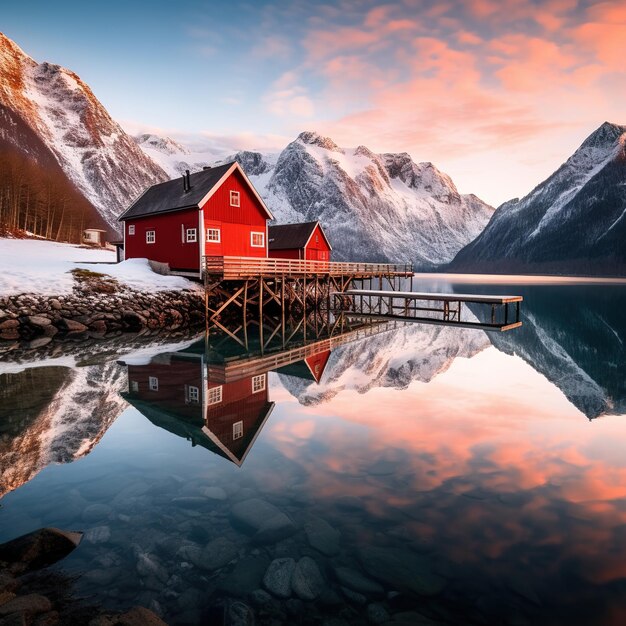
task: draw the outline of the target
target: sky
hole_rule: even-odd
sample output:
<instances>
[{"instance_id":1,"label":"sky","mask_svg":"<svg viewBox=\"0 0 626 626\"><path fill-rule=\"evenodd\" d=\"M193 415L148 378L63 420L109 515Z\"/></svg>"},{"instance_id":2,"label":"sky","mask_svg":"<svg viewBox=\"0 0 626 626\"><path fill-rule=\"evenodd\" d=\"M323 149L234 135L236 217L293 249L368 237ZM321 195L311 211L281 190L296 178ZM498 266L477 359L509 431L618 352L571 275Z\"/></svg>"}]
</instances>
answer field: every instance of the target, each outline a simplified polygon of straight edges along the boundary
<instances>
[{"instance_id":1,"label":"sky","mask_svg":"<svg viewBox=\"0 0 626 626\"><path fill-rule=\"evenodd\" d=\"M225 3L189 0L184 3L110 0L104 3L31 1L27 3L2 3L0 29L38 61L54 62L76 71L119 123L130 132L151 131L187 141L200 137L212 146L231 149L279 150L304 130L315 130L345 147L364 145L377 152L407 152L417 161L430 161L451 176L462 193L474 193L495 206L508 199L524 195L549 175L604 121L626 124L626 0L593 1L577 0L404 0L386 3L361 0L271 2L234 0Z\"/></svg>"}]
</instances>

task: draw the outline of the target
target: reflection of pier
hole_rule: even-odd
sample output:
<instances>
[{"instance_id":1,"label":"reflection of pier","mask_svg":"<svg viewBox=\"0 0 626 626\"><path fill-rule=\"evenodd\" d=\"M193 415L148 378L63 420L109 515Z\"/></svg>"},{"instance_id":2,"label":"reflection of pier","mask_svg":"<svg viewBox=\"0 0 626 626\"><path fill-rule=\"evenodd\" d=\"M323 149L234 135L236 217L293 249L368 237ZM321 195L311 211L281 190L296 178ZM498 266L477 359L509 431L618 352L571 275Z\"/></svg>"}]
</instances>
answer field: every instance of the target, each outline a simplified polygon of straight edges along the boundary
<instances>
[{"instance_id":1,"label":"reflection of pier","mask_svg":"<svg viewBox=\"0 0 626 626\"><path fill-rule=\"evenodd\" d=\"M167 353L159 355L146 364L126 363L128 378L128 391L122 396L155 425L220 455L241 466L275 406L270 400L267 379L269 371L276 371L319 383L332 350L340 345L389 330L398 326L396 322L356 321L340 317L325 327L327 334L318 338L307 336L301 328L298 333L291 332L292 342L287 348L276 347L268 354L256 335L250 338L250 343L257 349L237 354L232 353L233 349L241 351L241 345L228 334L223 337L223 353L215 350L220 341L211 343L209 351L205 352L206 345L203 341L177 353Z\"/></svg>"},{"instance_id":2,"label":"reflection of pier","mask_svg":"<svg viewBox=\"0 0 626 626\"><path fill-rule=\"evenodd\" d=\"M415 292L404 292L375 290L349 289L340 294L335 294L335 307L346 314L353 314L370 318L389 319L491 330L505 331L521 326L520 315L520 304L523 300L523 296L508 296L473 294ZM463 305L478 305L472 307L472 319L463 318ZM488 306L486 316L475 308ZM478 315L479 319L474 318L474 314Z\"/></svg>"},{"instance_id":3,"label":"reflection of pier","mask_svg":"<svg viewBox=\"0 0 626 626\"><path fill-rule=\"evenodd\" d=\"M295 341L285 349L280 348L270 353L261 352L225 357L221 363L209 363L207 367L209 379L224 382L232 381L262 372L277 370L302 361L308 361L304 364L308 369L315 355L328 354L339 346L354 341L386 332L398 327L396 322L385 322L370 320L361 320L349 319L344 316L339 316L332 325L328 325L328 337L307 339L305 334L301 335L299 341Z\"/></svg>"}]
</instances>

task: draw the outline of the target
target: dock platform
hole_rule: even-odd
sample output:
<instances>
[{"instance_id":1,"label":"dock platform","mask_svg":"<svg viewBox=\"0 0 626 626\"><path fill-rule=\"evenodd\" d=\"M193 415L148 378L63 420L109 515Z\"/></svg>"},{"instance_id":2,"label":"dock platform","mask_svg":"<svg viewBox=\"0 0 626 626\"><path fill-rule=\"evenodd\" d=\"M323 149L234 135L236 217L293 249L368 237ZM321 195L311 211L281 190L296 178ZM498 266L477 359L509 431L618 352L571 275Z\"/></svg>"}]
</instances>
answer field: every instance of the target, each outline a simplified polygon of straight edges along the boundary
<instances>
[{"instance_id":1,"label":"dock platform","mask_svg":"<svg viewBox=\"0 0 626 626\"><path fill-rule=\"evenodd\" d=\"M381 319L410 321L424 323L444 323L451 326L477 327L487 330L505 331L521 326L520 315L520 307L523 297L515 295L500 295L412 292L354 289L348 289L341 293L335 293L335 307L342 312ZM490 310L486 321L480 321L474 314L469 320L467 314L463 320L463 305L488 305Z\"/></svg>"},{"instance_id":2,"label":"dock platform","mask_svg":"<svg viewBox=\"0 0 626 626\"><path fill-rule=\"evenodd\" d=\"M220 256L205 256L205 271L208 276L218 278L222 280L250 280L262 278L293 277L299 278L350 277L354 279L409 277L413 276L412 263L375 263L320 261L315 260L254 257Z\"/></svg>"}]
</instances>

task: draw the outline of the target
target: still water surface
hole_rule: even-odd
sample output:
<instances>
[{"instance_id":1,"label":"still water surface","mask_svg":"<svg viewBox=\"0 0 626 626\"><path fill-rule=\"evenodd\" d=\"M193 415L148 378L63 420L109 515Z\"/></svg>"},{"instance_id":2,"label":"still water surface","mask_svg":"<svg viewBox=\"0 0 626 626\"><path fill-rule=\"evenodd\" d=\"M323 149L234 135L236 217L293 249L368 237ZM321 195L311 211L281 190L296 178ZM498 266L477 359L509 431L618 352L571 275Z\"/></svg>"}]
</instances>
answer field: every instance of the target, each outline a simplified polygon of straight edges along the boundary
<instances>
[{"instance_id":1,"label":"still water surface","mask_svg":"<svg viewBox=\"0 0 626 626\"><path fill-rule=\"evenodd\" d=\"M241 600L258 623L375 623L392 619L397 624L626 624L626 287L619 285L457 285L443 282L436 289L523 294L522 327L506 333L418 324L380 329L363 338L306 355L307 359L278 368L231 372L227 341L214 345L206 363L203 342L100 358L95 364L71 365L68 358L24 365L0 363L0 406L0 542L46 525L86 531L84 543L57 567L78 576L77 592L116 610L143 603L173 624L203 623L218 614L217 608ZM434 289L433 281L415 289Z\"/></svg>"}]
</instances>

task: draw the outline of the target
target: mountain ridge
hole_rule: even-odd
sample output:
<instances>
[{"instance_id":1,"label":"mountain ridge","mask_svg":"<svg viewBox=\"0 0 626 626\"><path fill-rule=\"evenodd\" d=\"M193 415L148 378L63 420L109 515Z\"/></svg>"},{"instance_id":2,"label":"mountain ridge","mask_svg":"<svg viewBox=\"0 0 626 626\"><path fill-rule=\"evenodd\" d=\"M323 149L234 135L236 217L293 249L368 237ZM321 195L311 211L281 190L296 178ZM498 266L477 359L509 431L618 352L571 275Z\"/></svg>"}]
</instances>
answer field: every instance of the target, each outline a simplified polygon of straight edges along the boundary
<instances>
[{"instance_id":1,"label":"mountain ridge","mask_svg":"<svg viewBox=\"0 0 626 626\"><path fill-rule=\"evenodd\" d=\"M332 240L335 260L390 261L414 261L421 269L434 269L440 263L451 259L456 252L478 234L494 209L472 194L460 195L450 177L440 171L431 162L415 163L408 153L375 153L363 145L353 148L340 147L333 139L310 130L302 132L279 153L268 153L246 150L236 152L221 160L202 159L196 163L191 162L189 151L176 155L164 150L156 157L173 177L186 169L196 170L207 165L217 165L230 160L238 161L275 215L278 222L321 221ZM136 138L140 146L152 155L155 143L149 146L141 136ZM167 145L171 138L164 137L163 143Z\"/></svg>"},{"instance_id":2,"label":"mountain ridge","mask_svg":"<svg viewBox=\"0 0 626 626\"><path fill-rule=\"evenodd\" d=\"M0 32L0 104L5 107L38 137L54 157L67 177L95 208L113 231L119 231L117 217L130 200L147 186L167 179L165 172L142 152L131 137L114 121L86 83L72 70L47 62L38 63L27 54L12 40ZM19 142L12 132L12 126L2 128L4 138L19 146Z\"/></svg>"},{"instance_id":3,"label":"mountain ridge","mask_svg":"<svg viewBox=\"0 0 626 626\"><path fill-rule=\"evenodd\" d=\"M605 122L585 139L579 148L550 176L539 184L525 197L508 201L497 208L488 224L475 240L459 251L447 268L453 271L481 272L489 267L491 273L578 273L596 275L626 275L626 254L623 243L626 232L626 126Z\"/></svg>"}]
</instances>

